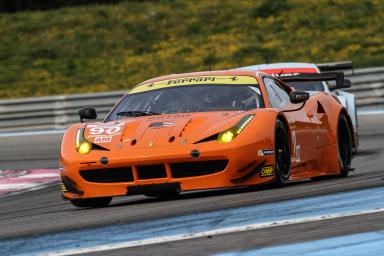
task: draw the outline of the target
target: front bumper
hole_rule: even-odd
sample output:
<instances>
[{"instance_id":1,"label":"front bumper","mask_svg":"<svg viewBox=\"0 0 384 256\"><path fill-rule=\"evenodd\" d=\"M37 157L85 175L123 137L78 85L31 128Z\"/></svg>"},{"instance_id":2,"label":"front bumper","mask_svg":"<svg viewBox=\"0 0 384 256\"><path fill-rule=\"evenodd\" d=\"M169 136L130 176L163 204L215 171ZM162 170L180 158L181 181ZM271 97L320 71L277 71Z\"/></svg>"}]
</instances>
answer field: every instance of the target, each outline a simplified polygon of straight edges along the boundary
<instances>
[{"instance_id":1,"label":"front bumper","mask_svg":"<svg viewBox=\"0 0 384 256\"><path fill-rule=\"evenodd\" d=\"M94 152L79 159L67 159L62 157L63 170L61 174L63 181L71 180L71 189L64 182L63 196L70 199L129 195L138 194L137 189L143 186L154 184L179 184L181 191L253 185L265 183L274 179L274 175L261 176L255 169L258 165L274 166L274 155L263 155L259 153L264 149L272 149L267 145L257 146L253 144L237 147L229 145L221 145L215 148L206 143L208 145L198 146L193 145L163 150L147 149L135 152L136 157L108 152ZM210 168L206 167L200 173L192 172L183 175L183 168L187 169L191 166L197 166L201 163L221 163L220 167ZM100 173L104 173L102 178L107 177L112 172L116 173L116 169L124 175L111 181L100 180ZM99 162L102 157L108 157L108 164L104 165ZM197 149L200 153L199 157L192 157L191 152ZM97 173L96 178L89 173ZM155 168L162 170L151 171Z\"/></svg>"}]
</instances>

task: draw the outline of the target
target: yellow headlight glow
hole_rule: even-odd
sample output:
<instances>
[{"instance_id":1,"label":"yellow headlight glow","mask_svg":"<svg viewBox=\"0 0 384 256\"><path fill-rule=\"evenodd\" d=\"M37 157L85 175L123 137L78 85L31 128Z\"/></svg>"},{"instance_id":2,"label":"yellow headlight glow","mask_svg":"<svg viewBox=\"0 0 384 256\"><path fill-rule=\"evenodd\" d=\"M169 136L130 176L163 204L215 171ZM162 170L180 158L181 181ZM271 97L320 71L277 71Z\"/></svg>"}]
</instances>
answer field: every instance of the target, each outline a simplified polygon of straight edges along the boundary
<instances>
[{"instance_id":1,"label":"yellow headlight glow","mask_svg":"<svg viewBox=\"0 0 384 256\"><path fill-rule=\"evenodd\" d=\"M76 150L81 154L88 154L92 149L92 143L88 141L84 138L84 128L80 128L77 132L76 139L75 144L76 142Z\"/></svg>"},{"instance_id":2,"label":"yellow headlight glow","mask_svg":"<svg viewBox=\"0 0 384 256\"><path fill-rule=\"evenodd\" d=\"M218 139L219 143L227 143L233 140L234 136L234 133L232 131L228 130L226 131L225 131L219 134Z\"/></svg>"},{"instance_id":3,"label":"yellow headlight glow","mask_svg":"<svg viewBox=\"0 0 384 256\"><path fill-rule=\"evenodd\" d=\"M224 131L219 133L218 138L218 142L221 143L227 143L231 141L239 134L240 134L253 118L255 116L253 115L246 115L234 126Z\"/></svg>"},{"instance_id":4,"label":"yellow headlight glow","mask_svg":"<svg viewBox=\"0 0 384 256\"><path fill-rule=\"evenodd\" d=\"M81 142L83 143L80 143L78 150L79 153L82 154L87 154L92 150L92 146L89 142L85 141Z\"/></svg>"}]
</instances>

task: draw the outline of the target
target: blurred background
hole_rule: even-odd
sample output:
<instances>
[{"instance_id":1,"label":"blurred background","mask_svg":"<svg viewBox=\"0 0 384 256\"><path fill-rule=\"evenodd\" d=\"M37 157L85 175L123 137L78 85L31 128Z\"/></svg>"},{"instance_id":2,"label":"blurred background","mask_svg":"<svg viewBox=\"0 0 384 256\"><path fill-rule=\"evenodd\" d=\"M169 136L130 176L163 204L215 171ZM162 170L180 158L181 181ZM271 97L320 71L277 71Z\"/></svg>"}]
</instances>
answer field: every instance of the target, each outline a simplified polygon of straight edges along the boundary
<instances>
[{"instance_id":1,"label":"blurred background","mask_svg":"<svg viewBox=\"0 0 384 256\"><path fill-rule=\"evenodd\" d=\"M345 60L353 60L355 68L384 66L384 1L338 0L273 0L246 1L230 0L193 1L175 0L144 1L46 0L0 0L0 99L11 99L24 97L125 90L146 79L165 74L207 70L210 65L215 69L227 69L241 66L264 63L298 61L315 63ZM213 46L210 51L210 33Z\"/></svg>"},{"instance_id":2,"label":"blurred background","mask_svg":"<svg viewBox=\"0 0 384 256\"><path fill-rule=\"evenodd\" d=\"M318 63L353 60L354 71L345 73L352 82L352 87L346 90L354 94L358 112L384 110L384 0L367 1L355 0L273 0L242 1L232 0L191 1L179 0L124 0L0 0L0 132L42 129L65 129L69 124L78 122L77 109L88 106L96 107L100 121L123 93L144 80L162 75L207 70L231 69L236 67L275 62L299 62Z\"/></svg>"}]
</instances>

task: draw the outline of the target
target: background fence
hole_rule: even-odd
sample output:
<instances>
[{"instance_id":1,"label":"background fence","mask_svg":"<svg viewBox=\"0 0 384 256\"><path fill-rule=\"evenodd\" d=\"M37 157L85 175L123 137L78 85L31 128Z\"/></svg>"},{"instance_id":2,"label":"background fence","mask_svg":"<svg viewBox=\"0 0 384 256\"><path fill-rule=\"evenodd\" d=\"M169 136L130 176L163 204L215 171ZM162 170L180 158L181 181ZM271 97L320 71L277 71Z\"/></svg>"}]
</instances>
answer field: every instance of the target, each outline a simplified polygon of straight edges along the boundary
<instances>
[{"instance_id":1,"label":"background fence","mask_svg":"<svg viewBox=\"0 0 384 256\"><path fill-rule=\"evenodd\" d=\"M81 107L91 106L96 108L99 120L103 119L110 109L123 94L123 91L115 91L115 92L84 94L43 97L28 98L13 100L0 100L0 132L17 131L40 129L64 129L70 124L78 122L79 118L77 112ZM368 111L380 109L384 109L384 67L359 69L350 72L346 72L347 77L352 81L352 87L346 90L356 95L356 104L359 112Z\"/></svg>"},{"instance_id":2,"label":"background fence","mask_svg":"<svg viewBox=\"0 0 384 256\"><path fill-rule=\"evenodd\" d=\"M90 106L95 107L98 113L98 119L102 120L110 109L123 94L125 92L119 91L115 92L86 94L69 95L45 97L28 98L13 100L0 100L0 132L8 131L42 129L64 129L70 124L79 122L78 110L83 107Z\"/></svg>"},{"instance_id":3,"label":"background fence","mask_svg":"<svg viewBox=\"0 0 384 256\"><path fill-rule=\"evenodd\" d=\"M352 84L351 88L344 89L354 94L356 98L356 103L359 112L373 110L384 109L384 67L379 67L375 68L358 69L351 72L346 72L347 78L351 80Z\"/></svg>"}]
</instances>

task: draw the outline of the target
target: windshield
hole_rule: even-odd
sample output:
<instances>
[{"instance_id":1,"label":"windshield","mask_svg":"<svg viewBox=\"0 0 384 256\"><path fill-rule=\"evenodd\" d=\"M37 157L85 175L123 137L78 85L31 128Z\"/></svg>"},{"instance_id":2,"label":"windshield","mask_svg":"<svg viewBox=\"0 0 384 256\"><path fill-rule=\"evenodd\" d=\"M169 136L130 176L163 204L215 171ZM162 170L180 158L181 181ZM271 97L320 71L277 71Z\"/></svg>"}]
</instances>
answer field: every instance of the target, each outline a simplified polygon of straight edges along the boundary
<instances>
[{"instance_id":1,"label":"windshield","mask_svg":"<svg viewBox=\"0 0 384 256\"><path fill-rule=\"evenodd\" d=\"M106 121L121 119L130 116L137 116L131 114L144 114L142 115L157 114L182 113L189 112L201 112L233 110L247 110L264 107L264 105L258 85L238 85L234 84L228 85L196 85L180 86L153 90L125 95L123 98L113 110L107 118Z\"/></svg>"},{"instance_id":2,"label":"windshield","mask_svg":"<svg viewBox=\"0 0 384 256\"><path fill-rule=\"evenodd\" d=\"M320 81L312 81L310 82L286 82L287 85L294 88L297 91L324 91L324 87L322 82Z\"/></svg>"}]
</instances>

